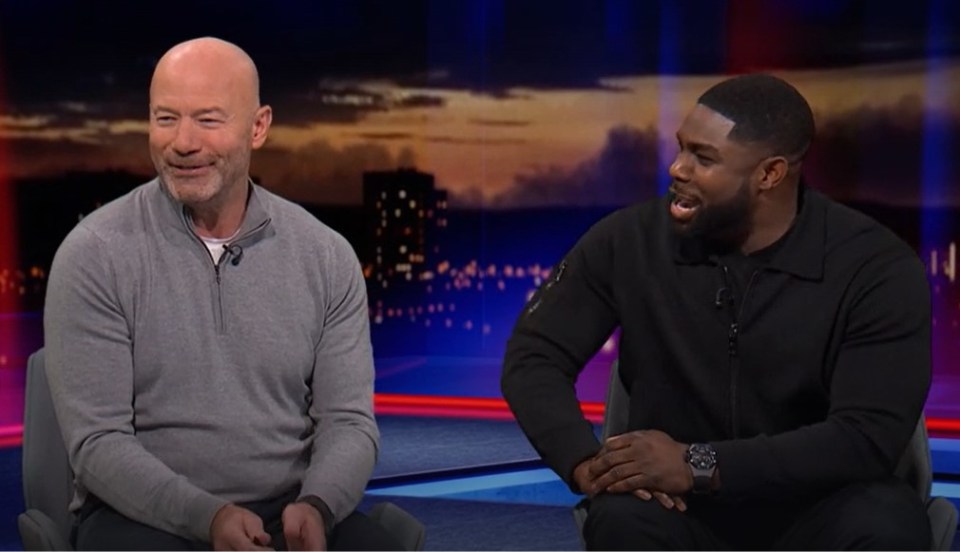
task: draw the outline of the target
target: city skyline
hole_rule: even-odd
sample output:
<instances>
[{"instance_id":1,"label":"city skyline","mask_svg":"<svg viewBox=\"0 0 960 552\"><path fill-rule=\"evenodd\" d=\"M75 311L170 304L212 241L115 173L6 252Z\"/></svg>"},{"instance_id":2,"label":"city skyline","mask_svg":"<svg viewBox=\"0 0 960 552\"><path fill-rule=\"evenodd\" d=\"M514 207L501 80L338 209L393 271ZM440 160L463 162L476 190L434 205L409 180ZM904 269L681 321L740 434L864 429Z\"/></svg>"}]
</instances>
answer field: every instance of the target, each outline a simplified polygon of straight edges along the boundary
<instances>
[{"instance_id":1,"label":"city skyline","mask_svg":"<svg viewBox=\"0 0 960 552\"><path fill-rule=\"evenodd\" d=\"M266 186L295 201L323 204L359 205L362 200L362 173L410 166L434 174L455 206L501 208L554 205L581 199L611 205L627 203L662 189L665 170L675 153L673 133L698 94L722 76L654 76L605 80L611 89L592 91L511 91L507 98L474 95L466 91L415 90L382 84L378 95L395 105L407 97L435 95L444 99L439 105L375 111L349 122L317 122L306 125L276 124L264 149L254 153L252 170ZM922 61L838 70L777 71L808 97L817 116L824 157L836 146L832 129L842 137L859 131L868 142L874 126L902 134L902 143L920 146L931 117L948 127L950 137L960 133L960 61L932 67ZM82 115L95 107L64 100L50 112L0 115L0 140L6 140L13 160L5 170L10 178L53 176L71 171L125 170L146 175L153 172L146 145L146 117L112 120ZM854 197L903 205L921 203L920 183L900 180L900 187L884 182L863 186ZM940 205L960 205L959 163L944 159L947 168L941 194L934 198ZM637 189L623 187L607 189L602 179L611 170L629 170ZM888 156L861 152L864 161L880 165L876 179L896 168ZM931 94L929 82L941 83L948 88ZM836 185L824 174L819 184L829 189ZM333 101L346 101L358 92L344 92ZM274 104L275 111L283 113L284 105ZM920 166L910 167L919 179Z\"/></svg>"},{"instance_id":2,"label":"city skyline","mask_svg":"<svg viewBox=\"0 0 960 552\"><path fill-rule=\"evenodd\" d=\"M7 161L0 164L0 177L56 176L69 171L121 170L152 174L146 143L148 87L153 64L174 42L207 34L233 40L248 51L260 67L263 100L274 107L275 123L264 149L254 154L253 171L267 187L295 201L331 205L360 205L363 171L414 167L433 174L454 207L495 209L586 203L617 206L662 191L675 148L674 131L701 91L728 75L761 69L786 78L810 99L820 130L813 161L848 173L836 175L821 167L814 183L845 200L881 201L898 205L960 205L960 163L949 154L960 129L960 4L939 2L908 11L874 3L788 0L774 4L749 0L708 1L688 4L525 0L415 1L400 3L372 0L269 9L241 0L222 11L216 1L190 7L195 23L144 28L134 22L165 15L155 7L100 5L96 0L82 6L65 3L52 19L42 5L21 2L5 7L0 23L0 147ZM895 145L886 145L877 138L895 133Z\"/></svg>"},{"instance_id":3,"label":"city skyline","mask_svg":"<svg viewBox=\"0 0 960 552\"><path fill-rule=\"evenodd\" d=\"M408 169L367 173L366 200L362 207L344 208L304 205L312 214L346 236L360 257L368 285L370 318L380 351L468 350L480 355L499 355L517 313L535 289L548 278L552 267L587 228L612 211L608 208L570 206L512 211L449 209L445 190L434 185L433 175ZM0 297L19 296L26 312L41 308L47 270L54 251L74 223L99 206L142 182L136 174L72 174L73 183L60 179L18 183L18 211L26 212L47 211L41 233L31 220L20 221L21 249L33 255L18 267L0 266ZM912 246L926 267L934 295L934 322L939 355L945 360L960 339L960 287L956 273L956 246L960 239L958 228L931 243L922 243L922 222L931 218L942 221L958 220L960 210L923 210L864 204L855 206L886 224ZM434 330L436 337L428 339L426 330ZM471 339L450 338L458 333Z\"/></svg>"}]
</instances>

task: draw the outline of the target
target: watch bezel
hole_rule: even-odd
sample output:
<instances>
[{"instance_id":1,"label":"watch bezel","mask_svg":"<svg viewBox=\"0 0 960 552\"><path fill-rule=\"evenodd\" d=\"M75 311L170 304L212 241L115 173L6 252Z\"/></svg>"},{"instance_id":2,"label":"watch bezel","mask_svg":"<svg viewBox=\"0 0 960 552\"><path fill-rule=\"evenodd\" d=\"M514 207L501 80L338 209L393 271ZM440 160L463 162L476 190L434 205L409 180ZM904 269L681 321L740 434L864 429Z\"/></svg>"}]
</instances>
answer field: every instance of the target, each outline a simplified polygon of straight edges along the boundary
<instances>
[{"instance_id":1,"label":"watch bezel","mask_svg":"<svg viewBox=\"0 0 960 552\"><path fill-rule=\"evenodd\" d=\"M707 494L711 492L712 478L717 466L717 452L712 446L706 443L693 443L687 449L684 455L684 459L691 469L693 477L693 487L692 492L695 494Z\"/></svg>"},{"instance_id":2,"label":"watch bezel","mask_svg":"<svg viewBox=\"0 0 960 552\"><path fill-rule=\"evenodd\" d=\"M715 450L711 445L700 443L694 443L689 446L686 453L686 460L689 465L696 469L703 470L708 470L714 468L717 462L717 455Z\"/></svg>"}]
</instances>

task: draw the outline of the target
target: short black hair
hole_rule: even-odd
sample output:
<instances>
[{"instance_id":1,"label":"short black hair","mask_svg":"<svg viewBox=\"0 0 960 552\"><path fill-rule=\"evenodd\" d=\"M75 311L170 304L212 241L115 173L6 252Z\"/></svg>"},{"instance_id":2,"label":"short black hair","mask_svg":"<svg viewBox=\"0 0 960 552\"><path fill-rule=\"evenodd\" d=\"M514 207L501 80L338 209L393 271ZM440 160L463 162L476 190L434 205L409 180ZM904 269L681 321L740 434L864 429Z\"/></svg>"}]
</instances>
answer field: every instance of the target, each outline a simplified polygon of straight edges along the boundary
<instances>
[{"instance_id":1,"label":"short black hair","mask_svg":"<svg viewBox=\"0 0 960 552\"><path fill-rule=\"evenodd\" d=\"M782 79L766 74L746 74L720 82L709 89L698 99L698 103L735 122L727 138L740 142L762 143L771 149L771 155L782 155L793 161L801 159L809 147L815 132L815 126L811 108L803 96L791 85Z\"/></svg>"}]
</instances>

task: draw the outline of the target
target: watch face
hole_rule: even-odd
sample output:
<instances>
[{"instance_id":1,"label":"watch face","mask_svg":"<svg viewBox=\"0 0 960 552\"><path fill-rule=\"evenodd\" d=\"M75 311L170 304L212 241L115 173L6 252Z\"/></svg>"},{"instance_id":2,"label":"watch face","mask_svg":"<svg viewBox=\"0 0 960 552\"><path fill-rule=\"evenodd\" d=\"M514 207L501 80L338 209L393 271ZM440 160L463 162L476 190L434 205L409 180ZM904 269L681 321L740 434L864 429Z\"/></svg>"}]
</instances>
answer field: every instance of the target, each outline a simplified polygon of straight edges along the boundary
<instances>
[{"instance_id":1,"label":"watch face","mask_svg":"<svg viewBox=\"0 0 960 552\"><path fill-rule=\"evenodd\" d=\"M710 445L697 444L689 446L688 453L688 463L693 467L697 469L709 469L714 467L716 463L716 453Z\"/></svg>"}]
</instances>

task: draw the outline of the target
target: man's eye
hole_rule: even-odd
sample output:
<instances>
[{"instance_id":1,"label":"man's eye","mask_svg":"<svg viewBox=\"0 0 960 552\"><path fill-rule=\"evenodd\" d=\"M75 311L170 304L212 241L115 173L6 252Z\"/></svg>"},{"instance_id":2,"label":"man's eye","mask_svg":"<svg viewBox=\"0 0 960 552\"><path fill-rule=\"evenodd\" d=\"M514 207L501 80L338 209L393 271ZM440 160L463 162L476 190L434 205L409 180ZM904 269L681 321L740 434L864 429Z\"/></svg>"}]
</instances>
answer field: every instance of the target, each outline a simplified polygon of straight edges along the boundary
<instances>
[{"instance_id":1,"label":"man's eye","mask_svg":"<svg viewBox=\"0 0 960 552\"><path fill-rule=\"evenodd\" d=\"M216 126L222 124L223 122L222 120L214 118L199 118L199 123L205 126Z\"/></svg>"},{"instance_id":2,"label":"man's eye","mask_svg":"<svg viewBox=\"0 0 960 552\"><path fill-rule=\"evenodd\" d=\"M701 155L697 155L696 157L698 161L701 165L708 166L713 164L716 162L712 158Z\"/></svg>"},{"instance_id":3,"label":"man's eye","mask_svg":"<svg viewBox=\"0 0 960 552\"><path fill-rule=\"evenodd\" d=\"M157 123L162 124L170 124L174 122L175 120L174 116L169 116L163 115L165 116L156 116L155 119Z\"/></svg>"}]
</instances>

